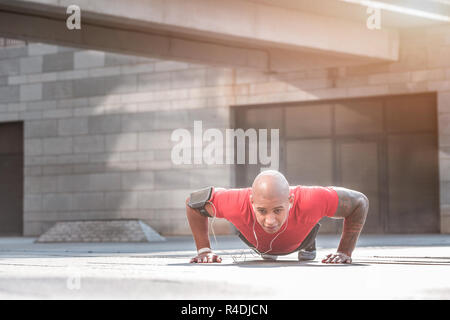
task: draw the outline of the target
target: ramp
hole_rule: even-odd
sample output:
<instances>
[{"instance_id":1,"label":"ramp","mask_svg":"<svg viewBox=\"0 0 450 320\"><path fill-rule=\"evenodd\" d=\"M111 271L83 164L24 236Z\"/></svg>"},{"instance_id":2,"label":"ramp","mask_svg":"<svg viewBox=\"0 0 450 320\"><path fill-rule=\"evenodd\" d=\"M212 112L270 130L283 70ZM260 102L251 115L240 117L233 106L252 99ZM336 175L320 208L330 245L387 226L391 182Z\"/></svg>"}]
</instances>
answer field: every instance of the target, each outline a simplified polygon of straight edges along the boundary
<instances>
[{"instance_id":1,"label":"ramp","mask_svg":"<svg viewBox=\"0 0 450 320\"><path fill-rule=\"evenodd\" d=\"M46 232L39 237L35 242L40 243L82 242L154 242L165 241L165 238L160 235L156 231L141 220L91 220L87 221L72 221L58 222Z\"/></svg>"}]
</instances>

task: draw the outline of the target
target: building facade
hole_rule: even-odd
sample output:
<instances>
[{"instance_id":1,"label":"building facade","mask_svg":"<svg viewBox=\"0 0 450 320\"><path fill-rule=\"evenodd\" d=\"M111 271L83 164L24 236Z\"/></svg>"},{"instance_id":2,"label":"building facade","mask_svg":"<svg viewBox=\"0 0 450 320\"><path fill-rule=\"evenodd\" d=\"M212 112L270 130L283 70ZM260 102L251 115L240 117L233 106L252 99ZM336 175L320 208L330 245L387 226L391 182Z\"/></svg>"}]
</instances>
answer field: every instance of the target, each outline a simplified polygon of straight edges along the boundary
<instances>
[{"instance_id":1,"label":"building facade","mask_svg":"<svg viewBox=\"0 0 450 320\"><path fill-rule=\"evenodd\" d=\"M0 200L4 223L3 234L40 235L57 221L112 219L141 219L164 235L190 234L184 210L184 200L192 190L209 185L224 187L247 187L261 168L260 164L253 165L196 163L175 164L171 153L176 143L171 138L173 131L181 128L193 132L195 121L202 121L203 129L251 128L280 130L280 168L291 184L338 185L364 191L372 204L366 232L379 233L450 233L450 29L448 24L404 30L400 34L400 56L398 61L339 67L298 69L269 73L253 69L150 58L37 43L17 44L0 48L0 139L1 185ZM216 233L228 233L232 230L226 222L218 221L215 226ZM325 221L323 231L337 232L340 226L332 221Z\"/></svg>"}]
</instances>

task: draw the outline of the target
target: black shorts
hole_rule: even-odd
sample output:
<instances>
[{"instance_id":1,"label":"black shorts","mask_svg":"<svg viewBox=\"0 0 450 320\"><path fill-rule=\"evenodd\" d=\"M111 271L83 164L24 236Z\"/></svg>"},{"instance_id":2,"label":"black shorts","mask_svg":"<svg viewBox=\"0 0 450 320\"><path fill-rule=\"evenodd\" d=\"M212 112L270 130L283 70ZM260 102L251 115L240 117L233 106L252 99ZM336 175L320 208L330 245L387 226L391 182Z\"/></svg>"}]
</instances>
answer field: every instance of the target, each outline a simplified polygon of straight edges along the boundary
<instances>
[{"instance_id":1,"label":"black shorts","mask_svg":"<svg viewBox=\"0 0 450 320\"><path fill-rule=\"evenodd\" d=\"M309 250L310 252L312 247L314 251L315 249L315 240L320 227L320 223L317 223L302 242L299 247L292 251L293 252L285 253L268 253L266 254L275 255L287 255L292 253L303 249L311 249ZM248 245L251 248L255 250L255 248L238 230L238 235L242 241Z\"/></svg>"}]
</instances>

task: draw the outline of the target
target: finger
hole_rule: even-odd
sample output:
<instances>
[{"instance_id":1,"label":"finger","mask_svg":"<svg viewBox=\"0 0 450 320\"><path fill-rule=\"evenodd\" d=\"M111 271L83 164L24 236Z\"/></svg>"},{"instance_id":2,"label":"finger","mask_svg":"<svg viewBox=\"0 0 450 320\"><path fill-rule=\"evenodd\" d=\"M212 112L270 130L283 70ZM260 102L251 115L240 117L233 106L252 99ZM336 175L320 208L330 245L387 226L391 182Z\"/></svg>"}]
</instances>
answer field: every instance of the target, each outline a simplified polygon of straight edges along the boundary
<instances>
[{"instance_id":1,"label":"finger","mask_svg":"<svg viewBox=\"0 0 450 320\"><path fill-rule=\"evenodd\" d=\"M351 264L352 262L352 260L350 256L343 254L341 254L340 257L340 262L338 263L347 264Z\"/></svg>"},{"instance_id":2,"label":"finger","mask_svg":"<svg viewBox=\"0 0 450 320\"><path fill-rule=\"evenodd\" d=\"M339 255L334 255L331 263L338 264L340 260L341 259Z\"/></svg>"},{"instance_id":3,"label":"finger","mask_svg":"<svg viewBox=\"0 0 450 320\"><path fill-rule=\"evenodd\" d=\"M336 255L337 254L330 254L328 257L328 261L329 263L333 263L334 259L335 261Z\"/></svg>"}]
</instances>

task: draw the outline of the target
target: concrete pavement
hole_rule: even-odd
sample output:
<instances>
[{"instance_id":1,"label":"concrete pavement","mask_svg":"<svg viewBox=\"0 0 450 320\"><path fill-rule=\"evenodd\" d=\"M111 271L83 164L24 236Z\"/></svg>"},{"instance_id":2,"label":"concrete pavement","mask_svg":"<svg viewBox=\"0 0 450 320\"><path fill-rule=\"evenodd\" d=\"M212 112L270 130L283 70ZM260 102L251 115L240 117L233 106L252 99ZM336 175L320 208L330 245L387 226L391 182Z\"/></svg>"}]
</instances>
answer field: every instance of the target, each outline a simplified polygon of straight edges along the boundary
<instances>
[{"instance_id":1,"label":"concrete pavement","mask_svg":"<svg viewBox=\"0 0 450 320\"><path fill-rule=\"evenodd\" d=\"M294 254L283 257L275 262L266 262L253 255L237 237L219 237L217 246L212 242L224 259L221 264L203 265L189 264L189 259L195 254L195 248L191 237L173 237L162 243L114 244L33 244L34 238L0 238L0 298L5 299L450 299L450 235L363 235L353 256L354 265L326 265L319 262L320 258L334 251L340 241L338 236L320 235L318 239L318 256L316 261L299 263Z\"/></svg>"}]
</instances>

